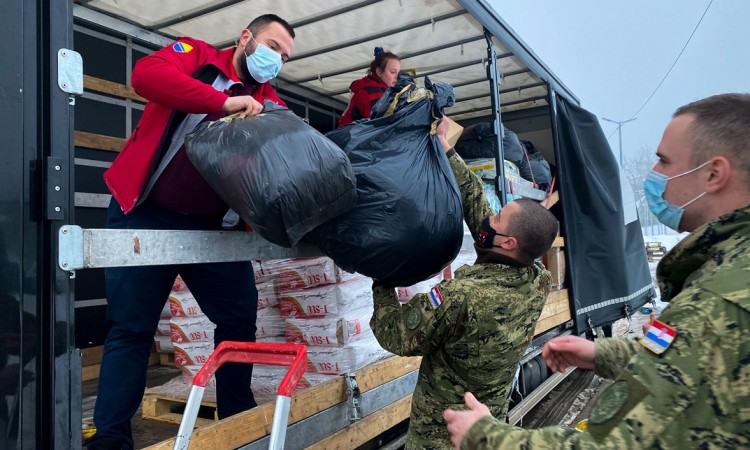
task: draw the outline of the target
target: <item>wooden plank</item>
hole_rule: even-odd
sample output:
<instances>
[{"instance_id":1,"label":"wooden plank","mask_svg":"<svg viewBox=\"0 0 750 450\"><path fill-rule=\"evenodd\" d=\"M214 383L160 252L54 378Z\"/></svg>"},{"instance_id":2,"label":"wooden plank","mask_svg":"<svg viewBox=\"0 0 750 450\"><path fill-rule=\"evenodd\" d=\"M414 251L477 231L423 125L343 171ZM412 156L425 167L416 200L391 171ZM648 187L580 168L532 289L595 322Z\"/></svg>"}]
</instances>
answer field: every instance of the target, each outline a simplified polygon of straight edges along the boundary
<instances>
[{"instance_id":1,"label":"wooden plank","mask_svg":"<svg viewBox=\"0 0 750 450\"><path fill-rule=\"evenodd\" d=\"M97 346L93 347L87 348L81 350L81 360L82 366L88 366L102 363L101 362L103 353L103 346Z\"/></svg>"},{"instance_id":2,"label":"wooden plank","mask_svg":"<svg viewBox=\"0 0 750 450\"><path fill-rule=\"evenodd\" d=\"M557 191L553 191L548 197L543 200L540 201L540 205L541 203L545 208L549 209L556 204L559 200L559 192Z\"/></svg>"},{"instance_id":3,"label":"wooden plank","mask_svg":"<svg viewBox=\"0 0 750 450\"><path fill-rule=\"evenodd\" d=\"M96 149L105 151L120 152L125 143L126 139L119 138L80 131L74 131L74 146Z\"/></svg>"},{"instance_id":4,"label":"wooden plank","mask_svg":"<svg viewBox=\"0 0 750 450\"><path fill-rule=\"evenodd\" d=\"M103 346L99 346L81 350L82 356L82 380L83 382L94 380L99 378L99 374L101 367L101 361L103 353ZM152 349L150 356L149 354L148 366L152 366L159 363L159 355Z\"/></svg>"},{"instance_id":5,"label":"wooden plank","mask_svg":"<svg viewBox=\"0 0 750 450\"><path fill-rule=\"evenodd\" d=\"M158 357L159 359L158 364L168 366L173 366L174 364L174 353L158 353Z\"/></svg>"},{"instance_id":6,"label":"wooden plank","mask_svg":"<svg viewBox=\"0 0 750 450\"><path fill-rule=\"evenodd\" d=\"M355 448L374 438L384 431L396 425L409 417L411 408L411 402L412 394L409 395L374 413L369 415L327 438L322 440L315 444L306 448L308 450L347 450Z\"/></svg>"},{"instance_id":7,"label":"wooden plank","mask_svg":"<svg viewBox=\"0 0 750 450\"><path fill-rule=\"evenodd\" d=\"M138 101L144 103L148 101L136 93L132 87L102 79L86 75L84 75L84 89L100 92L127 99Z\"/></svg>"},{"instance_id":8,"label":"wooden plank","mask_svg":"<svg viewBox=\"0 0 750 450\"><path fill-rule=\"evenodd\" d=\"M101 364L95 364L82 367L82 381L84 382L98 379L100 371Z\"/></svg>"},{"instance_id":9,"label":"wooden plank","mask_svg":"<svg viewBox=\"0 0 750 450\"><path fill-rule=\"evenodd\" d=\"M548 317L570 309L569 300L567 294L567 289L550 292L539 318L541 320Z\"/></svg>"},{"instance_id":10,"label":"wooden plank","mask_svg":"<svg viewBox=\"0 0 750 450\"><path fill-rule=\"evenodd\" d=\"M267 403L251 410L237 414L206 427L194 431L191 440L191 450L219 450L217 443L222 443L222 448L230 449L239 447L268 435L271 430L275 404ZM332 406L346 401L346 389L344 378L339 378L294 394L291 404L289 424L295 423ZM356 376L361 392L366 392L389 381L418 369L421 359L417 357L392 357L356 371ZM168 450L173 448L175 439L170 439L146 448L153 450Z\"/></svg>"},{"instance_id":11,"label":"wooden plank","mask_svg":"<svg viewBox=\"0 0 750 450\"><path fill-rule=\"evenodd\" d=\"M147 420L180 425L183 416L182 412L186 404L186 399L157 394L145 393L142 403L142 417ZM205 400L201 402L201 409L196 420L196 427L204 427L210 425L218 420L217 416L216 403Z\"/></svg>"},{"instance_id":12,"label":"wooden plank","mask_svg":"<svg viewBox=\"0 0 750 450\"><path fill-rule=\"evenodd\" d=\"M542 320L537 321L534 334L537 335L550 329L556 326L563 324L572 319L571 314L569 309L559 313L548 317Z\"/></svg>"},{"instance_id":13,"label":"wooden plank","mask_svg":"<svg viewBox=\"0 0 750 450\"><path fill-rule=\"evenodd\" d=\"M544 332L571 319L570 303L567 289L560 289L562 290L551 291L549 295L535 327L534 335Z\"/></svg>"}]
</instances>

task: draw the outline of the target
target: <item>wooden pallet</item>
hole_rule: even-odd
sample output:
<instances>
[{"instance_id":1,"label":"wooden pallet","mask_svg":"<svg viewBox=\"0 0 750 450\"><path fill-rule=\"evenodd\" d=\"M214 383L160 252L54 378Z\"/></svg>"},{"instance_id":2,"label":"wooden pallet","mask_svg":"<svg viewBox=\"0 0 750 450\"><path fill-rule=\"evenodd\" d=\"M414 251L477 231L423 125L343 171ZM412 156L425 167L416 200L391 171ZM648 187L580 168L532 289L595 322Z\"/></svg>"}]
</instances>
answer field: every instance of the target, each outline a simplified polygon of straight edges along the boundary
<instances>
[{"instance_id":1,"label":"wooden pallet","mask_svg":"<svg viewBox=\"0 0 750 450\"><path fill-rule=\"evenodd\" d=\"M269 445L262 440L267 439L271 429L275 403L267 403L248 411L238 414L204 427L197 427L192 436L191 448L199 450L216 450L237 448L254 441L261 447ZM409 417L411 398L410 389L401 399L348 426L312 445L313 448L354 448L381 433L397 423ZM289 419L289 428L311 419L315 425L313 417L344 406L347 398L345 381L342 377L295 393L292 401ZM376 392L376 389L388 389L387 383L410 377L411 389L416 380L416 372L422 359L415 357L408 358L395 356L366 367L355 372L361 392L365 395L370 391ZM173 448L175 439L171 439L146 448L150 450L167 450ZM288 439L295 438L287 434Z\"/></svg>"},{"instance_id":2,"label":"wooden pallet","mask_svg":"<svg viewBox=\"0 0 750 450\"><path fill-rule=\"evenodd\" d=\"M158 353L159 360L159 364L161 365L170 366L174 366L175 359L174 354L175 353Z\"/></svg>"},{"instance_id":3,"label":"wooden pallet","mask_svg":"<svg viewBox=\"0 0 750 450\"><path fill-rule=\"evenodd\" d=\"M181 423L187 399L161 394L145 393L142 403L142 415L143 419L164 423L177 424ZM216 402L203 400L201 404L196 421L196 428L204 427L212 424L218 420L217 409Z\"/></svg>"},{"instance_id":4,"label":"wooden pallet","mask_svg":"<svg viewBox=\"0 0 750 450\"><path fill-rule=\"evenodd\" d=\"M94 380L99 378L99 373L101 368L101 364L103 353L103 346L97 346L93 347L87 348L81 350L82 380L83 382ZM153 346L149 358L148 365L151 366L159 363L159 354L156 353Z\"/></svg>"}]
</instances>

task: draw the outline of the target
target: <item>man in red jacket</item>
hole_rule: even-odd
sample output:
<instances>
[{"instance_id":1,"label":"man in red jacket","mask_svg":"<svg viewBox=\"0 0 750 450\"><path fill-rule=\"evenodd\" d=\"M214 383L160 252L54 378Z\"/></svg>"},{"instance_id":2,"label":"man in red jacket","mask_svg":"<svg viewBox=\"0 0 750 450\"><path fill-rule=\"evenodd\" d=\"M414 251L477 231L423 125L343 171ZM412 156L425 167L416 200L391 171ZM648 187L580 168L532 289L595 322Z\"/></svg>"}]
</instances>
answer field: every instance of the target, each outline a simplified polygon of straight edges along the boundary
<instances>
[{"instance_id":1,"label":"man in red jacket","mask_svg":"<svg viewBox=\"0 0 750 450\"><path fill-rule=\"evenodd\" d=\"M113 196L108 212L107 227L118 229L219 230L228 207L208 185L188 159L184 146L184 137L202 122L238 112L253 115L261 113L265 99L284 105L268 82L275 77L291 53L295 35L291 26L278 16L268 14L256 18L241 32L236 48L219 50L204 42L186 37L138 61L132 73L132 84L137 93L149 100L142 117L120 154L103 176ZM139 406L145 386L147 362L160 314L176 276L180 274L203 311L216 326L215 341L255 341L257 294L251 262L228 263L149 266L106 269L105 274L108 332L104 348L94 420L97 431L87 445L89 449L134 449L130 421ZM252 365L226 364L216 372L218 415L222 418L256 406L250 387Z\"/></svg>"}]
</instances>

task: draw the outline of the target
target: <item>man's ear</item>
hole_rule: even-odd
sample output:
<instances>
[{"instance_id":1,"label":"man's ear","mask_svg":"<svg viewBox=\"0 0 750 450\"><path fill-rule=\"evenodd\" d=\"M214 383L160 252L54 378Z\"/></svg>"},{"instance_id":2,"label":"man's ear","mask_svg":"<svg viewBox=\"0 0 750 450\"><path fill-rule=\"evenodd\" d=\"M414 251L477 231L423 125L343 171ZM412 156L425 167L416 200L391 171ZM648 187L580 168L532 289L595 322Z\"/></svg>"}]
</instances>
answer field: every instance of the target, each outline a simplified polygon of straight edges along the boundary
<instances>
[{"instance_id":1,"label":"man's ear","mask_svg":"<svg viewBox=\"0 0 750 450\"><path fill-rule=\"evenodd\" d=\"M706 182L706 192L710 194L716 193L724 189L730 180L732 169L731 164L727 158L723 156L718 156L713 158L708 166L709 172Z\"/></svg>"},{"instance_id":2,"label":"man's ear","mask_svg":"<svg viewBox=\"0 0 750 450\"><path fill-rule=\"evenodd\" d=\"M518 242L516 238L517 237L506 237L506 240L502 243L499 245L505 250L510 251L514 250L518 248Z\"/></svg>"},{"instance_id":3,"label":"man's ear","mask_svg":"<svg viewBox=\"0 0 750 450\"><path fill-rule=\"evenodd\" d=\"M244 47L248 44L252 37L252 33L249 29L245 28L244 28L241 33L239 40L239 46Z\"/></svg>"}]
</instances>

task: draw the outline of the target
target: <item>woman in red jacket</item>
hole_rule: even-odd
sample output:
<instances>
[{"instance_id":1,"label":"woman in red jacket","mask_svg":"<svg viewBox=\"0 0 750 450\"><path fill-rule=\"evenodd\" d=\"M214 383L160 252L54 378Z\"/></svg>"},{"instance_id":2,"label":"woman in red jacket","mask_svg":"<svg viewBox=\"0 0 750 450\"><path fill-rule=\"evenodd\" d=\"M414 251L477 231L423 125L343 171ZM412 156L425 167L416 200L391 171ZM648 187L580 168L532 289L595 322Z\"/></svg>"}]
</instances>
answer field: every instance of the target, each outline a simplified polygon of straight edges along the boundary
<instances>
[{"instance_id":1,"label":"woman in red jacket","mask_svg":"<svg viewBox=\"0 0 750 450\"><path fill-rule=\"evenodd\" d=\"M367 76L353 82L350 86L353 96L346 110L339 121L338 126L341 127L357 120L371 118L371 107L382 97L386 89L395 85L400 69L400 58L394 53L386 52L380 47L376 47L374 52L375 58L370 65Z\"/></svg>"}]
</instances>

